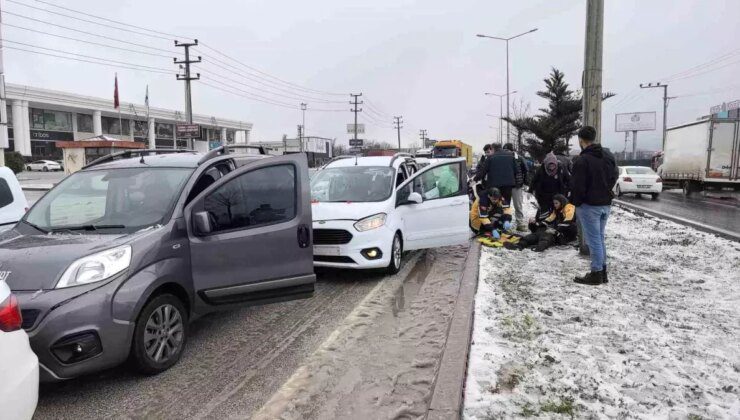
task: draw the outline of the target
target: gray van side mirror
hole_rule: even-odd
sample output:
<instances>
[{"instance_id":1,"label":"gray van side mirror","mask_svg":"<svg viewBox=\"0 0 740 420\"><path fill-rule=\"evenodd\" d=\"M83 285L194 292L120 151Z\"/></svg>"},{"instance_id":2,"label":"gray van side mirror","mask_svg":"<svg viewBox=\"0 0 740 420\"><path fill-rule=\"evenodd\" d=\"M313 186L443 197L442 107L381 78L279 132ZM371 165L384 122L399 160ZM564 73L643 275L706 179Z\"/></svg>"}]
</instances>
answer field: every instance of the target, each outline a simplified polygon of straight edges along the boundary
<instances>
[{"instance_id":1,"label":"gray van side mirror","mask_svg":"<svg viewBox=\"0 0 740 420\"><path fill-rule=\"evenodd\" d=\"M209 234L212 230L210 222L208 213L204 211L200 212L193 213L193 221L196 233L203 234Z\"/></svg>"}]
</instances>

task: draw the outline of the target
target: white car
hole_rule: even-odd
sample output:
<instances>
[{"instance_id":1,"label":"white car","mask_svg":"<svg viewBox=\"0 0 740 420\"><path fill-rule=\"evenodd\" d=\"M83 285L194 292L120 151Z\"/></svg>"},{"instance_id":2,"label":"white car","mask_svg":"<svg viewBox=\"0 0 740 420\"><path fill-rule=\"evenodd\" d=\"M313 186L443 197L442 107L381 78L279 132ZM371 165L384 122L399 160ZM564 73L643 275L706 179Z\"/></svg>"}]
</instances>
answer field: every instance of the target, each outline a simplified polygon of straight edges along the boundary
<instances>
[{"instance_id":1,"label":"white car","mask_svg":"<svg viewBox=\"0 0 740 420\"><path fill-rule=\"evenodd\" d=\"M39 373L38 359L31 349L27 334L22 328L22 317L16 299L2 277L7 275L0 265L0 418L11 420L31 419L35 411L38 399Z\"/></svg>"},{"instance_id":2,"label":"white car","mask_svg":"<svg viewBox=\"0 0 740 420\"><path fill-rule=\"evenodd\" d=\"M62 166L58 162L50 160L39 160L26 164L26 171L43 171L45 172L50 171L62 171Z\"/></svg>"},{"instance_id":3,"label":"white car","mask_svg":"<svg viewBox=\"0 0 740 420\"><path fill-rule=\"evenodd\" d=\"M461 158L441 160L421 168L410 155L398 155L391 157L344 157L335 159L320 170L311 180L312 196L314 266L327 267L367 269L384 268L393 273L400 271L404 251L460 244L469 241L468 219L469 207L466 191L465 160Z\"/></svg>"},{"instance_id":4,"label":"white car","mask_svg":"<svg viewBox=\"0 0 740 420\"><path fill-rule=\"evenodd\" d=\"M0 167L0 232L11 228L25 213L28 209L28 204L22 189L13 172L8 167Z\"/></svg>"},{"instance_id":5,"label":"white car","mask_svg":"<svg viewBox=\"0 0 740 420\"><path fill-rule=\"evenodd\" d=\"M659 175L654 172L650 167L636 166L624 166L619 168L619 176L613 192L618 196L629 193L639 194L647 194L651 195L653 199L657 199L662 190L663 186L662 180Z\"/></svg>"}]
</instances>

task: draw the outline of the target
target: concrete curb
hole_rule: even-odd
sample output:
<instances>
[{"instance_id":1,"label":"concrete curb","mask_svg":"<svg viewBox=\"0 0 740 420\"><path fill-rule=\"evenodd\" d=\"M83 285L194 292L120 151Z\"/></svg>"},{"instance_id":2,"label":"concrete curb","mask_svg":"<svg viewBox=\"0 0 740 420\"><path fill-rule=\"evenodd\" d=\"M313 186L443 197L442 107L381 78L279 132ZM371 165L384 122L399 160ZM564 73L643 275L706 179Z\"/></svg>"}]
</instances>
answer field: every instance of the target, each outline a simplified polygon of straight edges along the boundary
<instances>
[{"instance_id":1,"label":"concrete curb","mask_svg":"<svg viewBox=\"0 0 740 420\"><path fill-rule=\"evenodd\" d=\"M738 242L740 242L740 234L729 231L673 215L631 203L629 203L619 200L614 200L614 203L621 207L645 213L657 217L662 218L687 226L692 227L698 230Z\"/></svg>"},{"instance_id":2,"label":"concrete curb","mask_svg":"<svg viewBox=\"0 0 740 420\"><path fill-rule=\"evenodd\" d=\"M478 282L479 268L480 244L476 241L472 241L463 272L458 296L455 306L453 317L448 328L448 334L442 359L435 380L432 398L425 418L432 420L455 420L460 418L463 404L463 398L468 359L471 341L473 326L475 296Z\"/></svg>"}]
</instances>

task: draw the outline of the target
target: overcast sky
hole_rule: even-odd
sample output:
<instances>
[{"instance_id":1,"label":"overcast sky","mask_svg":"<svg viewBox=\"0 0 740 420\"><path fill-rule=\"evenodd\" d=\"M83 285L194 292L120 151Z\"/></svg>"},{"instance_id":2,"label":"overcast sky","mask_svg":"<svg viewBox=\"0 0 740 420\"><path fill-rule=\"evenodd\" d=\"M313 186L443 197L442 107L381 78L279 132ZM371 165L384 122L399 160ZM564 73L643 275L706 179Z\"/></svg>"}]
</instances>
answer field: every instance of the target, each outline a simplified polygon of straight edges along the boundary
<instances>
[{"instance_id":1,"label":"overcast sky","mask_svg":"<svg viewBox=\"0 0 740 420\"><path fill-rule=\"evenodd\" d=\"M202 52L236 67L226 67L207 58L199 71L233 93L249 92L296 106L303 100L310 103L306 118L307 134L334 138L347 143L346 124L352 122L348 94L361 92L377 111L363 113L361 120L367 124L366 138L396 143L390 115L404 116L403 146L417 140L423 127L432 139L459 138L479 148L497 135L497 120L485 114L499 114L499 99L483 96L483 92L506 92L505 43L475 37L476 32L507 37L537 27L538 31L510 42L510 48L512 101L530 103L533 114L545 103L536 96L552 66L561 69L574 90L581 86L586 0L496 1L403 0L235 1L47 0L51 3L168 33L193 37L271 76L315 91L343 93L347 96L308 92L253 72L204 48ZM606 145L619 152L624 146L624 133L614 133L615 112L658 111L658 130L638 134L638 147L655 150L661 146L662 90L637 88L640 82L669 81L671 101L668 122L670 126L708 114L710 106L740 98L740 24L740 1L606 0L604 30L604 89L619 94L604 105L603 139ZM88 64L5 49L6 81L112 99L113 73L118 71L121 100L143 103L145 87L149 84L151 106L183 109L183 85L173 76ZM294 137L301 111L247 99L194 82L193 103L194 113L237 119L253 123L252 140L279 141L284 133ZM65 40L6 26L2 34L7 40L125 62L176 70L171 58L132 53ZM70 19L23 7L21 3L81 17L31 0L2 0L3 10L110 37L173 51L172 41L148 37ZM145 51L158 52L78 33L5 14L2 22L57 34ZM342 112L319 112L310 108L337 109ZM36 49L7 42L8 47ZM283 96L257 91L247 86L263 89ZM214 73L233 79L214 78Z\"/></svg>"}]
</instances>

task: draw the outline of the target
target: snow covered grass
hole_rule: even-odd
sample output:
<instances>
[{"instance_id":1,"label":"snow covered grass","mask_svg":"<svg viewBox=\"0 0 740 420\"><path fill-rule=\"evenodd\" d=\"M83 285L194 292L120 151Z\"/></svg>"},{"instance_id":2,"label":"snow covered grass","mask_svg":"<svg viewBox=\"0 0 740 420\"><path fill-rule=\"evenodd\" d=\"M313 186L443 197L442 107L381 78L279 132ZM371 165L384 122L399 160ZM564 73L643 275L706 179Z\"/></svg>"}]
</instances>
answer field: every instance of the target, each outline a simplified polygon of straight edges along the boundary
<instances>
[{"instance_id":1,"label":"snow covered grass","mask_svg":"<svg viewBox=\"0 0 740 420\"><path fill-rule=\"evenodd\" d=\"M675 419L740 418L740 244L653 217L636 214L614 206L607 230L607 247L609 259L609 284L596 287L573 284L573 276L587 272L589 260L579 257L574 247L560 247L541 253L484 248L480 263L480 277L475 306L475 321L466 388L464 415L471 420L527 417L562 418L664 418Z\"/></svg>"}]
</instances>

